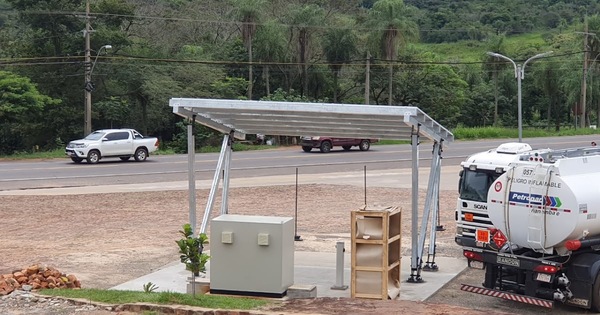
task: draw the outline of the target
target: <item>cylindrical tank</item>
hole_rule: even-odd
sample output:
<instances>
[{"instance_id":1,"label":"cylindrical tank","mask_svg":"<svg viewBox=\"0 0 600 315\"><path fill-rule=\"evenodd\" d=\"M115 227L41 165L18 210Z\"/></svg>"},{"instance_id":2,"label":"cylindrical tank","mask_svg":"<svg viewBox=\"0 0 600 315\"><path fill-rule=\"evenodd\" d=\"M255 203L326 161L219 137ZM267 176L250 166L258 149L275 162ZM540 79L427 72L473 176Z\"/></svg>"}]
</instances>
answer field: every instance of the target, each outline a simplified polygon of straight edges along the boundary
<instances>
[{"instance_id":1,"label":"cylindrical tank","mask_svg":"<svg viewBox=\"0 0 600 315\"><path fill-rule=\"evenodd\" d=\"M560 255L567 252L564 246L565 241L600 235L600 218L597 211L600 206L600 156L582 156L579 157L559 159L554 163L518 162L491 185L488 194L488 210L490 219L495 227L501 230L510 242L520 246L534 249L539 252L552 253L555 248Z\"/></svg>"}]
</instances>

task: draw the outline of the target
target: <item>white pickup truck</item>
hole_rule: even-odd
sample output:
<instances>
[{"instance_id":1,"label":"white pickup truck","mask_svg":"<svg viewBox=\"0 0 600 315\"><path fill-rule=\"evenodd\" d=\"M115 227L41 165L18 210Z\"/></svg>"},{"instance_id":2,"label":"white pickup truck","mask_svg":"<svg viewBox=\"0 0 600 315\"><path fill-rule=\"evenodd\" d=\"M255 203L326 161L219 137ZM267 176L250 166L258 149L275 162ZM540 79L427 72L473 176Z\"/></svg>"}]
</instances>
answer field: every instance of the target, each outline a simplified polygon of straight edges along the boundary
<instances>
[{"instance_id":1,"label":"white pickup truck","mask_svg":"<svg viewBox=\"0 0 600 315\"><path fill-rule=\"evenodd\" d=\"M85 159L88 163L93 164L98 163L99 160L106 157L118 157L125 162L132 157L137 161L145 161L150 154L158 149L159 143L158 139L154 137L145 137L135 130L131 129L106 129L94 131L83 139L71 141L67 146L65 151L66 155L70 157L73 162L80 163Z\"/></svg>"}]
</instances>

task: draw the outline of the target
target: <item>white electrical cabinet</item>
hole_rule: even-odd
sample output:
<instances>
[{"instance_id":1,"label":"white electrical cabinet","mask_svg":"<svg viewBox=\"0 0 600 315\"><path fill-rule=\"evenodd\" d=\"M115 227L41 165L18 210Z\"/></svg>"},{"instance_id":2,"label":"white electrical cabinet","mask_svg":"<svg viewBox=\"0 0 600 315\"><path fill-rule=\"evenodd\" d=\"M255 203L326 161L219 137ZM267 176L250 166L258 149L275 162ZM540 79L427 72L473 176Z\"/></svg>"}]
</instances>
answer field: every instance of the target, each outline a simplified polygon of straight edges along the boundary
<instances>
[{"instance_id":1,"label":"white electrical cabinet","mask_svg":"<svg viewBox=\"0 0 600 315\"><path fill-rule=\"evenodd\" d=\"M294 265L294 221L292 217L253 216L226 214L215 218L211 221L210 240L210 292L220 294L236 294L256 296L281 297L285 295L289 287L293 285Z\"/></svg>"}]
</instances>

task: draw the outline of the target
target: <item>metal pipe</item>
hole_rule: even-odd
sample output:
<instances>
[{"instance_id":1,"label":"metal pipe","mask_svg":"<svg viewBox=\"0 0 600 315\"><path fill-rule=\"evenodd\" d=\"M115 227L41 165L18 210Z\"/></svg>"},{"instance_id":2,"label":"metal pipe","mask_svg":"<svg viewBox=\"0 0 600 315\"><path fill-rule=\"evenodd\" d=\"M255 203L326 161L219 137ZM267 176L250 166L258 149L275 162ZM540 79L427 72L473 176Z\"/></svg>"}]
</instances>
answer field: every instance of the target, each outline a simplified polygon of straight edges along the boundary
<instances>
[{"instance_id":1,"label":"metal pipe","mask_svg":"<svg viewBox=\"0 0 600 315\"><path fill-rule=\"evenodd\" d=\"M344 242L337 242L336 245L336 283L335 285L331 287L331 289L338 290L345 290L349 287L348 286L343 284L344 282L343 277L344 279Z\"/></svg>"}]
</instances>

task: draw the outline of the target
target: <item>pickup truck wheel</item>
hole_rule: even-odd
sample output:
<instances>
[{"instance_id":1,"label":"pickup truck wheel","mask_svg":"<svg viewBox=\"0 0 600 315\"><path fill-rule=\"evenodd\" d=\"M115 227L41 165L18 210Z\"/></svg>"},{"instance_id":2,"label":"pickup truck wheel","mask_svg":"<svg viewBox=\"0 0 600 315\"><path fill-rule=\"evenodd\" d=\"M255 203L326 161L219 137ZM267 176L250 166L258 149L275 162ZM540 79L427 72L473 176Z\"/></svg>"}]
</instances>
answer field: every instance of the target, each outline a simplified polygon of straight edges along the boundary
<instances>
[{"instance_id":1,"label":"pickup truck wheel","mask_svg":"<svg viewBox=\"0 0 600 315\"><path fill-rule=\"evenodd\" d=\"M136 161L141 162L146 160L148 156L148 153L146 149L142 148L138 148L135 152L134 157Z\"/></svg>"},{"instance_id":2,"label":"pickup truck wheel","mask_svg":"<svg viewBox=\"0 0 600 315\"><path fill-rule=\"evenodd\" d=\"M327 141L324 141L321 143L320 150L323 153L327 153L331 151L332 146L331 142Z\"/></svg>"},{"instance_id":3,"label":"pickup truck wheel","mask_svg":"<svg viewBox=\"0 0 600 315\"><path fill-rule=\"evenodd\" d=\"M359 149L362 151L368 151L370 148L370 141L368 140L362 140L359 145Z\"/></svg>"},{"instance_id":4,"label":"pickup truck wheel","mask_svg":"<svg viewBox=\"0 0 600 315\"><path fill-rule=\"evenodd\" d=\"M89 151L86 159L89 164L97 164L100 159L100 152L96 150L93 150Z\"/></svg>"},{"instance_id":5,"label":"pickup truck wheel","mask_svg":"<svg viewBox=\"0 0 600 315\"><path fill-rule=\"evenodd\" d=\"M121 157L119 158L123 161L127 161L132 157L126 156L128 157Z\"/></svg>"},{"instance_id":6,"label":"pickup truck wheel","mask_svg":"<svg viewBox=\"0 0 600 315\"><path fill-rule=\"evenodd\" d=\"M351 146L342 146L342 147L345 151L349 151L351 148Z\"/></svg>"},{"instance_id":7,"label":"pickup truck wheel","mask_svg":"<svg viewBox=\"0 0 600 315\"><path fill-rule=\"evenodd\" d=\"M302 146L302 150L305 152L310 152L312 149L312 147L308 146Z\"/></svg>"},{"instance_id":8,"label":"pickup truck wheel","mask_svg":"<svg viewBox=\"0 0 600 315\"><path fill-rule=\"evenodd\" d=\"M71 160L75 163L81 163L83 159L78 157L71 157Z\"/></svg>"}]
</instances>

